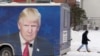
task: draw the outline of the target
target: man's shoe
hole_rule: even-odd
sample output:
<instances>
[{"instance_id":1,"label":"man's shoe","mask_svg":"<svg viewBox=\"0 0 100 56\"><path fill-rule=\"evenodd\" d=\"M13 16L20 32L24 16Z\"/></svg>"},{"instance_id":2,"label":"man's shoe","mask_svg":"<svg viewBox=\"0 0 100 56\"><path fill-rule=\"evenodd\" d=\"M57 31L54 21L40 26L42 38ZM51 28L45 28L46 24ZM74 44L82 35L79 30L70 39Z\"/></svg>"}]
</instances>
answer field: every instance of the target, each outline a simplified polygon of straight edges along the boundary
<instances>
[{"instance_id":1,"label":"man's shoe","mask_svg":"<svg viewBox=\"0 0 100 56\"><path fill-rule=\"evenodd\" d=\"M79 50L76 51L81 52Z\"/></svg>"},{"instance_id":2,"label":"man's shoe","mask_svg":"<svg viewBox=\"0 0 100 56\"><path fill-rule=\"evenodd\" d=\"M92 51L88 51L86 52L90 52Z\"/></svg>"}]
</instances>

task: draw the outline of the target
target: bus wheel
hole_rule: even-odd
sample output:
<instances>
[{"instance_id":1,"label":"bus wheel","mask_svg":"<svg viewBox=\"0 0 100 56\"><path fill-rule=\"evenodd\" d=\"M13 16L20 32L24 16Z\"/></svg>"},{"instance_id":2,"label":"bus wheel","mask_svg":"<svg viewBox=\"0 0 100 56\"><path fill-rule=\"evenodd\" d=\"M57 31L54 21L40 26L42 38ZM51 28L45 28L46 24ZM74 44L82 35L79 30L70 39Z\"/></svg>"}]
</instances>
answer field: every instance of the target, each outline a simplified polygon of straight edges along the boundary
<instances>
[{"instance_id":1,"label":"bus wheel","mask_svg":"<svg viewBox=\"0 0 100 56\"><path fill-rule=\"evenodd\" d=\"M1 49L0 52L0 56L13 56L13 54L11 48L7 47L5 47Z\"/></svg>"}]
</instances>

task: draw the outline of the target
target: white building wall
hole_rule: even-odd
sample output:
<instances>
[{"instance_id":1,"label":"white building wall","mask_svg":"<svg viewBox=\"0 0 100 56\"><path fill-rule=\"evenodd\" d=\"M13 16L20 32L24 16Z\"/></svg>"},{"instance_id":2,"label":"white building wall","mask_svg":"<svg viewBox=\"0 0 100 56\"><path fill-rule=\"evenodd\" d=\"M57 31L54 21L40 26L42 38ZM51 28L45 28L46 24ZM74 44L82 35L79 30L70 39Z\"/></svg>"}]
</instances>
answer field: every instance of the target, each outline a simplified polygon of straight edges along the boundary
<instances>
[{"instance_id":1,"label":"white building wall","mask_svg":"<svg viewBox=\"0 0 100 56\"><path fill-rule=\"evenodd\" d=\"M86 11L86 16L87 14L88 19L93 19L91 20L90 20L93 25L94 28L96 26L100 28L100 0L81 0L81 4L80 4L82 8ZM94 24L95 21L95 26Z\"/></svg>"},{"instance_id":2,"label":"white building wall","mask_svg":"<svg viewBox=\"0 0 100 56\"><path fill-rule=\"evenodd\" d=\"M100 28L100 19L88 19L89 23L89 28L94 29L95 29L97 26L99 30Z\"/></svg>"},{"instance_id":3,"label":"white building wall","mask_svg":"<svg viewBox=\"0 0 100 56\"><path fill-rule=\"evenodd\" d=\"M84 1L80 0L82 1L82 8L85 9L86 12L88 17L90 18L93 17L100 17L100 0L82 0Z\"/></svg>"}]
</instances>

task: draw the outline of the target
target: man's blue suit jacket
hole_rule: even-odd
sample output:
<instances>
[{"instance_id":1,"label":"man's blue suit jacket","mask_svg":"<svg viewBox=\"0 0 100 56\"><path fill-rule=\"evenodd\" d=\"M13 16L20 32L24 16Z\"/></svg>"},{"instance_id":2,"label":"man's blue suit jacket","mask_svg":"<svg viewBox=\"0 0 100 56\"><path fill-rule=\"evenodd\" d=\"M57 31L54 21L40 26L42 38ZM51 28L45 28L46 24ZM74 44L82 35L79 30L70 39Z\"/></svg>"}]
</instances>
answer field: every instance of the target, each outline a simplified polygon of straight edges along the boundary
<instances>
[{"instance_id":1,"label":"man's blue suit jacket","mask_svg":"<svg viewBox=\"0 0 100 56\"><path fill-rule=\"evenodd\" d=\"M33 51L32 56L54 56L54 50L53 45L52 45L46 40L42 38L38 37L36 37L35 41L34 39ZM21 47L19 35L19 33L13 33L15 34L7 35L4 37L2 37L6 39L6 41L4 42L10 43L14 48L15 55L13 56L22 56Z\"/></svg>"}]
</instances>

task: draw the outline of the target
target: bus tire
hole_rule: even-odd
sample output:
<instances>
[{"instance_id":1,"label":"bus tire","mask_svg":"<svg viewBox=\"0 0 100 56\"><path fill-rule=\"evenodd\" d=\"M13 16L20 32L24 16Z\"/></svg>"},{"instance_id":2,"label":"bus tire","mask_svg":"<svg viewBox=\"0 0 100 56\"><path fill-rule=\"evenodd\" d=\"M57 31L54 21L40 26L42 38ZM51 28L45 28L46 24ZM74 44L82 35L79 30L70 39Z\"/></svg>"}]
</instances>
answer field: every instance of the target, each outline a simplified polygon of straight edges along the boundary
<instances>
[{"instance_id":1,"label":"bus tire","mask_svg":"<svg viewBox=\"0 0 100 56\"><path fill-rule=\"evenodd\" d=\"M1 49L0 52L0 56L13 56L12 49L8 47L5 47Z\"/></svg>"}]
</instances>

